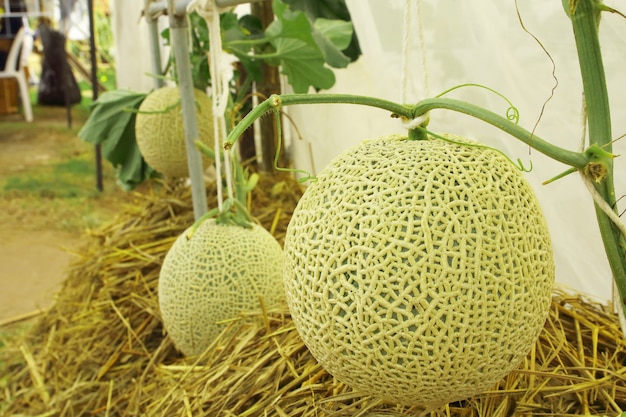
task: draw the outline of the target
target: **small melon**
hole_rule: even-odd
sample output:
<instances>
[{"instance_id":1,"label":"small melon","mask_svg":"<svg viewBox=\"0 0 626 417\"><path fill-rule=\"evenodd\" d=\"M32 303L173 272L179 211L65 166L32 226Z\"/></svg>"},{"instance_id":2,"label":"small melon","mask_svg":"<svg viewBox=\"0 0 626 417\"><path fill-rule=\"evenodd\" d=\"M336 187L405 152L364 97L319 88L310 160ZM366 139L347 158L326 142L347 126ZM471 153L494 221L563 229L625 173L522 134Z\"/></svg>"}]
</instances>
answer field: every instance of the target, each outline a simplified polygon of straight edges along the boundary
<instances>
[{"instance_id":1,"label":"small melon","mask_svg":"<svg viewBox=\"0 0 626 417\"><path fill-rule=\"evenodd\" d=\"M180 91L178 87L164 87L149 93L140 106L135 125L135 134L138 147L145 161L158 172L170 177L189 177L182 110L180 99ZM214 133L213 129L212 106L210 98L200 90L194 90L199 139L212 148ZM205 164L213 162L204 159Z\"/></svg>"},{"instance_id":2,"label":"small melon","mask_svg":"<svg viewBox=\"0 0 626 417\"><path fill-rule=\"evenodd\" d=\"M459 137L448 136L450 141L434 138L415 140L396 135L365 141L335 158L306 190L296 208L286 233L284 278L287 300L295 325L311 353L330 374L355 389L393 403L432 409L488 390L522 361L538 338L548 314L554 281L554 264L549 230L533 190L513 163L497 151Z\"/></svg>"},{"instance_id":3,"label":"small melon","mask_svg":"<svg viewBox=\"0 0 626 417\"><path fill-rule=\"evenodd\" d=\"M234 318L241 313L260 310L261 297L266 308L276 307L285 300L282 279L282 269L284 265L284 255L281 246L271 234L261 226L254 224L250 229L239 226L218 224L213 218L202 222L192 234L189 229L179 236L166 255L160 273L158 285L159 304L165 328L179 350L186 355L196 355L202 353L216 338L226 325L220 322Z\"/></svg>"}]
</instances>

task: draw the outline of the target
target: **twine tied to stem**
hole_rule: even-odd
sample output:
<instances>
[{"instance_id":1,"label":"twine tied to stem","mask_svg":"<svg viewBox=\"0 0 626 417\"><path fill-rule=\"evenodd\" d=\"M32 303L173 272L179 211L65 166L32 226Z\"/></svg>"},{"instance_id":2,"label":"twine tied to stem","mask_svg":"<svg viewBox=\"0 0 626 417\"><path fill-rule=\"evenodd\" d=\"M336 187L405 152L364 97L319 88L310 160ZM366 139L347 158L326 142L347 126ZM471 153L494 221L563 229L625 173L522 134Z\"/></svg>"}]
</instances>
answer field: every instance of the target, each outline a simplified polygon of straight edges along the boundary
<instances>
[{"instance_id":1,"label":"twine tied to stem","mask_svg":"<svg viewBox=\"0 0 626 417\"><path fill-rule=\"evenodd\" d=\"M429 84L425 43L425 37L423 29L423 22L421 10L420 0L405 0L404 7L404 20L403 25L401 79L401 103L409 103L408 93L410 83L409 74L411 73L410 66L411 40L413 36L417 36L419 48L422 70L421 95L420 99L429 97ZM401 119L405 128L410 130L423 125L427 123L429 119L429 112L410 120Z\"/></svg>"},{"instance_id":2,"label":"twine tied to stem","mask_svg":"<svg viewBox=\"0 0 626 417\"><path fill-rule=\"evenodd\" d=\"M227 136L225 117L226 110L229 99L229 83L233 75L232 58L222 50L222 43L220 27L220 11L214 0L192 0L187 7L188 14L195 11L206 20L208 29L210 50L208 55L209 69L211 80L210 90L213 104L214 148L216 154L215 163L217 178L221 178L223 170L225 174L228 199L234 199L234 190L231 165L232 154L224 153L224 166L222 170L222 161L219 155ZM219 211L223 209L223 189L221 181L217 181L217 199ZM234 146L230 152L235 152Z\"/></svg>"}]
</instances>

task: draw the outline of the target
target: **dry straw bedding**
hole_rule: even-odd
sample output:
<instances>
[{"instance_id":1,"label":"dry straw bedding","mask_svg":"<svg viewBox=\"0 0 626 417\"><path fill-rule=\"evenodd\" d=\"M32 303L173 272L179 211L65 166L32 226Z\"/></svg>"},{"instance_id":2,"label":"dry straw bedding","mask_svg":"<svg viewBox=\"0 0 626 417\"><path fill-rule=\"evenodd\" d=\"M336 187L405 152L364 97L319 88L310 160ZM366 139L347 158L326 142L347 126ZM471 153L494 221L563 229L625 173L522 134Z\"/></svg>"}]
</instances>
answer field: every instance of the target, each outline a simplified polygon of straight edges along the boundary
<instances>
[{"instance_id":1,"label":"dry straw bedding","mask_svg":"<svg viewBox=\"0 0 626 417\"><path fill-rule=\"evenodd\" d=\"M26 337L12 340L0 352L0 363L4 362L0 377L0 412L8 416L306 416L410 416L422 414L422 410L398 407L352 391L324 371L313 359L296 332L287 310L258 312L261 326L246 324L233 334L225 332L202 356L182 358L163 331L156 294L160 263L177 236L192 222L189 191L184 186L163 184L158 193L137 195L137 204L127 207L113 223L91 233L72 268L54 307L41 317ZM616 415L626 408L626 348L617 320L608 307L559 291L554 296L548 321L534 348L522 365L484 395L426 413L431 416ZM287 224L302 190L286 176L264 177L251 200L253 215L281 241ZM210 200L216 194L210 184L206 190Z\"/></svg>"}]
</instances>

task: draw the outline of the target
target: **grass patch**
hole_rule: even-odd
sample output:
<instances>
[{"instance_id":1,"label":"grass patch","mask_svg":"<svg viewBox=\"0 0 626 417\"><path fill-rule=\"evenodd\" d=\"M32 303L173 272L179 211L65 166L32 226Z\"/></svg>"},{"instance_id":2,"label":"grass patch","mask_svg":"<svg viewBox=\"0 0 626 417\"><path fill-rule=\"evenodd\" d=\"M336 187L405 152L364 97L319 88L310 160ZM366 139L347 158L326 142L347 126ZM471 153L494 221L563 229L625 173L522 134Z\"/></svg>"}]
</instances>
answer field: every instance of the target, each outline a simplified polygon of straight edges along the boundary
<instances>
[{"instance_id":1,"label":"grass patch","mask_svg":"<svg viewBox=\"0 0 626 417\"><path fill-rule=\"evenodd\" d=\"M115 173L112 167L105 163L103 177L104 191L98 191L96 187L96 172L93 152L88 146L79 152L59 149L57 155L53 155L51 160L0 176L0 203L4 209L0 213L0 224L7 224L26 230L49 229L80 232L86 229L96 227L111 219L117 212L120 206L132 201L132 194L124 191L116 184Z\"/></svg>"},{"instance_id":2,"label":"grass patch","mask_svg":"<svg viewBox=\"0 0 626 417\"><path fill-rule=\"evenodd\" d=\"M4 192L15 195L22 195L27 194L50 198L72 198L84 196L88 196L90 192L85 188L84 179L94 175L93 163L84 159L73 159L42 167L27 175L11 176L5 180L2 188Z\"/></svg>"}]
</instances>

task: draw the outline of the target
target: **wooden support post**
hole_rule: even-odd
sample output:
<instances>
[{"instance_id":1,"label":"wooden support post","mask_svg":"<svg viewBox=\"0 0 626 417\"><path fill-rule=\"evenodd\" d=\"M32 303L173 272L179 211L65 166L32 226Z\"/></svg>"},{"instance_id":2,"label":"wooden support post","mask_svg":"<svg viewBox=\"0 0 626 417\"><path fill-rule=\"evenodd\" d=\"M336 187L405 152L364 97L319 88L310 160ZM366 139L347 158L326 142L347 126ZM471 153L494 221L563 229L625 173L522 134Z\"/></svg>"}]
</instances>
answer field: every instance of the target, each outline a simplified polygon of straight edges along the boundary
<instances>
[{"instance_id":1,"label":"wooden support post","mask_svg":"<svg viewBox=\"0 0 626 417\"><path fill-rule=\"evenodd\" d=\"M273 164L277 149L277 131L274 117L265 117L260 120L261 148L263 159L263 169L269 172L273 171ZM279 71L277 67L262 63L261 67L263 76L261 82L256 83L256 92L266 98L274 94L280 94L280 80ZM271 1L251 3L251 10L252 14L260 19L264 29L274 20L274 16ZM286 166L284 149L279 158L279 166Z\"/></svg>"}]
</instances>

